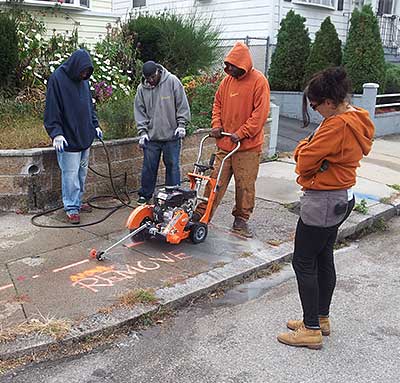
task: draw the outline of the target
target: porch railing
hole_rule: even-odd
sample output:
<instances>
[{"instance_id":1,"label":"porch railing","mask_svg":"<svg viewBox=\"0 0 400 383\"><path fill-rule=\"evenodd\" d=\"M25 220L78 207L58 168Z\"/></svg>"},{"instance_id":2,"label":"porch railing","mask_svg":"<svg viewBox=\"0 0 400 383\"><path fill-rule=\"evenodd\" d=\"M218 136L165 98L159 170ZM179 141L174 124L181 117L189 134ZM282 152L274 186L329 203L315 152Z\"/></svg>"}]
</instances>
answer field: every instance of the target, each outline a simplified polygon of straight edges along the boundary
<instances>
[{"instance_id":1,"label":"porch railing","mask_svg":"<svg viewBox=\"0 0 400 383\"><path fill-rule=\"evenodd\" d=\"M396 49L400 47L400 32L399 28L400 28L399 16L393 15L377 15L378 18L382 43L385 48L389 48Z\"/></svg>"}]
</instances>

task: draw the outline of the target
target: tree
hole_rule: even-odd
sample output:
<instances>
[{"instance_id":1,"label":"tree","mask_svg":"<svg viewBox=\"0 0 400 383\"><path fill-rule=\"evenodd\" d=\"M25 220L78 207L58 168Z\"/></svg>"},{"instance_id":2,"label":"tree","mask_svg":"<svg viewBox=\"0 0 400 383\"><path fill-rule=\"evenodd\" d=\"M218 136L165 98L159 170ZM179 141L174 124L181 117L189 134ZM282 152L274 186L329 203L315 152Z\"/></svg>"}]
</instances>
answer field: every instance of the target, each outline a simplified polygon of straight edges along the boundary
<instances>
[{"instance_id":1,"label":"tree","mask_svg":"<svg viewBox=\"0 0 400 383\"><path fill-rule=\"evenodd\" d=\"M352 81L354 91L357 93L362 93L364 83L371 82L375 82L379 84L382 91L384 90L385 80L385 64L384 53L379 28L378 21L370 5L365 5L360 12L357 8L353 11L349 33L344 51L343 59L343 63Z\"/></svg>"},{"instance_id":2,"label":"tree","mask_svg":"<svg viewBox=\"0 0 400 383\"><path fill-rule=\"evenodd\" d=\"M310 40L308 31L305 27L305 18L297 14L292 9L281 22L278 34L276 48L272 56L271 65L269 71L269 79L272 90L284 90L288 91L293 90L297 91L302 90L305 71L305 66L310 50Z\"/></svg>"},{"instance_id":3,"label":"tree","mask_svg":"<svg viewBox=\"0 0 400 383\"><path fill-rule=\"evenodd\" d=\"M15 70L18 60L18 44L15 21L7 15L0 13L0 87L3 88L7 87L15 76Z\"/></svg>"},{"instance_id":4,"label":"tree","mask_svg":"<svg viewBox=\"0 0 400 383\"><path fill-rule=\"evenodd\" d=\"M342 59L341 43L336 30L329 17L326 17L321 26L319 31L317 31L314 42L312 45L310 54L306 63L305 74L305 83L309 80L313 74L319 71L333 66L337 66L341 65Z\"/></svg>"}]
</instances>

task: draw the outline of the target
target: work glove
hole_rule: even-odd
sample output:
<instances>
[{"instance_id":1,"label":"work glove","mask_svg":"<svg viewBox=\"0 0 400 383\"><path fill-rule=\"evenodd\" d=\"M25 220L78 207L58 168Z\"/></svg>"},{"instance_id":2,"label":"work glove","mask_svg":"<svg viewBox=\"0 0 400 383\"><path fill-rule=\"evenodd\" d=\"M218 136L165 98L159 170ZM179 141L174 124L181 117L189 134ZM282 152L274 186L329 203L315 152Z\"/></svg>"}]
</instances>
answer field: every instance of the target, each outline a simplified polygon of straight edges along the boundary
<instances>
[{"instance_id":1,"label":"work glove","mask_svg":"<svg viewBox=\"0 0 400 383\"><path fill-rule=\"evenodd\" d=\"M61 153L64 151L64 143L66 147L68 144L66 140L63 135L58 135L54 137L53 142L53 146L55 149L57 151Z\"/></svg>"},{"instance_id":2,"label":"work glove","mask_svg":"<svg viewBox=\"0 0 400 383\"><path fill-rule=\"evenodd\" d=\"M96 133L97 137L101 140L103 139L103 133L100 127L97 127L96 129Z\"/></svg>"},{"instance_id":3,"label":"work glove","mask_svg":"<svg viewBox=\"0 0 400 383\"><path fill-rule=\"evenodd\" d=\"M139 146L140 148L144 148L149 140L149 137L147 133L146 133L142 135L141 136L139 140Z\"/></svg>"},{"instance_id":4,"label":"work glove","mask_svg":"<svg viewBox=\"0 0 400 383\"><path fill-rule=\"evenodd\" d=\"M175 131L175 136L177 136L182 139L183 138L186 136L186 129L182 127L178 127Z\"/></svg>"},{"instance_id":5,"label":"work glove","mask_svg":"<svg viewBox=\"0 0 400 383\"><path fill-rule=\"evenodd\" d=\"M223 128L221 127L219 128L213 128L210 133L209 136L212 137L216 138L220 138L222 137L221 133L223 132Z\"/></svg>"},{"instance_id":6,"label":"work glove","mask_svg":"<svg viewBox=\"0 0 400 383\"><path fill-rule=\"evenodd\" d=\"M231 141L234 143L236 143L240 141L240 139L238 135L234 133L230 136Z\"/></svg>"}]
</instances>

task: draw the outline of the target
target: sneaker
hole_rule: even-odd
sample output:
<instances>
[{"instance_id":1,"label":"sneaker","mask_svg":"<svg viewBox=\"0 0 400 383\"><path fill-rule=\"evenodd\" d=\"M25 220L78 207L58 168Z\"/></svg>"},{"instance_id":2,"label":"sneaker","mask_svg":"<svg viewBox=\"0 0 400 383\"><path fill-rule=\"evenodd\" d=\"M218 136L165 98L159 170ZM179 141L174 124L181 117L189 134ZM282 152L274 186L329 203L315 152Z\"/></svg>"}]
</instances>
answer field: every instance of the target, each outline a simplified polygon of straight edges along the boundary
<instances>
[{"instance_id":1,"label":"sneaker","mask_svg":"<svg viewBox=\"0 0 400 383\"><path fill-rule=\"evenodd\" d=\"M94 210L93 209L88 203L83 203L80 208L80 212L89 213L90 213Z\"/></svg>"},{"instance_id":2,"label":"sneaker","mask_svg":"<svg viewBox=\"0 0 400 383\"><path fill-rule=\"evenodd\" d=\"M148 204L149 200L144 197L145 196L140 196L137 202L137 204L142 205Z\"/></svg>"},{"instance_id":3,"label":"sneaker","mask_svg":"<svg viewBox=\"0 0 400 383\"><path fill-rule=\"evenodd\" d=\"M72 214L66 213L68 223L75 224L79 224L80 222L80 215L78 213L74 213Z\"/></svg>"},{"instance_id":4,"label":"sneaker","mask_svg":"<svg viewBox=\"0 0 400 383\"><path fill-rule=\"evenodd\" d=\"M247 221L239 217L235 217L235 219L232 228L233 232L234 232L238 234L247 238L252 238L253 236L253 234L251 230L248 225Z\"/></svg>"},{"instance_id":5,"label":"sneaker","mask_svg":"<svg viewBox=\"0 0 400 383\"><path fill-rule=\"evenodd\" d=\"M323 336L329 336L330 334L330 322L328 317L319 317L319 322L321 330ZM287 327L292 330L296 330L302 326L304 325L302 320L289 320L287 323Z\"/></svg>"},{"instance_id":6,"label":"sneaker","mask_svg":"<svg viewBox=\"0 0 400 383\"><path fill-rule=\"evenodd\" d=\"M306 347L312 349L322 349L322 334L320 329L308 329L303 325L293 332L278 334L277 340L282 343L291 346L302 347Z\"/></svg>"}]
</instances>

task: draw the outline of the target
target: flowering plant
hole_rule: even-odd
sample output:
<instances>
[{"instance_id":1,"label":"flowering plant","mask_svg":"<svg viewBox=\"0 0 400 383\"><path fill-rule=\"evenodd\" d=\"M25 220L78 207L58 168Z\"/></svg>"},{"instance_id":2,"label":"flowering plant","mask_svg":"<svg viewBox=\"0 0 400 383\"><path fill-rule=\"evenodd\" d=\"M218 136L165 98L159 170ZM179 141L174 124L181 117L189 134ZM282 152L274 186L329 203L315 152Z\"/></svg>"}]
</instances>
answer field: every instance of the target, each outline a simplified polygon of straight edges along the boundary
<instances>
[{"instance_id":1,"label":"flowering plant","mask_svg":"<svg viewBox=\"0 0 400 383\"><path fill-rule=\"evenodd\" d=\"M223 72L218 72L211 74L203 74L199 76L188 76L182 79L183 84L190 104L192 117L191 122L189 125L189 131L194 131L201 128L209 128L211 124L212 108L215 94L221 81L225 75Z\"/></svg>"},{"instance_id":2,"label":"flowering plant","mask_svg":"<svg viewBox=\"0 0 400 383\"><path fill-rule=\"evenodd\" d=\"M94 96L95 100L99 102L103 102L105 101L111 97L113 93L112 87L111 85L107 85L104 81L101 81L101 82L94 84Z\"/></svg>"}]
</instances>

